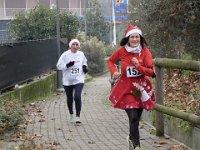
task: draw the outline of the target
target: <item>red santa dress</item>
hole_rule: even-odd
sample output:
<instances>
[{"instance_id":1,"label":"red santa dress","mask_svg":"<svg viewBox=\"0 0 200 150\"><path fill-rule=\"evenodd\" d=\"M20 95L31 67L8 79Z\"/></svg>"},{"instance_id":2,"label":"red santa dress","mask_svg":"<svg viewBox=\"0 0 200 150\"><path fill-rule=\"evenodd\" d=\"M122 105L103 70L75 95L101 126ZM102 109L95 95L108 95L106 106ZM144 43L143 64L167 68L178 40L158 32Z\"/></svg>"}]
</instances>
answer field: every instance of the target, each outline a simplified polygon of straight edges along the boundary
<instances>
[{"instance_id":1,"label":"red santa dress","mask_svg":"<svg viewBox=\"0 0 200 150\"><path fill-rule=\"evenodd\" d=\"M152 56L148 48L142 48L140 53L132 53L127 51L124 46L116 50L111 56L108 60L107 64L112 76L117 70L116 65L115 65L117 61L120 61L121 69L121 74L119 78L111 90L109 98L113 107L122 109L135 108L143 108L147 110L151 110L152 109L156 106L154 102L154 93L152 87L152 85L148 77L148 76L152 77L156 75L155 74L153 68L153 63ZM139 60L140 65L136 68L131 60L132 60L133 56Z\"/></svg>"}]
</instances>

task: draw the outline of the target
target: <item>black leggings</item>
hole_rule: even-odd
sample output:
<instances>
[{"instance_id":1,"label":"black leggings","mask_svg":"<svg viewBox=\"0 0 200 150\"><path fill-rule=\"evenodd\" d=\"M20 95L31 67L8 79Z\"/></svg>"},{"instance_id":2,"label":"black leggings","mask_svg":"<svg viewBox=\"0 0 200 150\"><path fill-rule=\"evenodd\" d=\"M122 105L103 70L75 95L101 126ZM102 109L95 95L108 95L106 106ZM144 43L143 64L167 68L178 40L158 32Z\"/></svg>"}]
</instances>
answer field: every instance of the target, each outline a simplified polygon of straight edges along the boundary
<instances>
[{"instance_id":1,"label":"black leggings","mask_svg":"<svg viewBox=\"0 0 200 150\"><path fill-rule=\"evenodd\" d=\"M75 100L75 101L76 117L80 117L81 107L82 104L81 99L81 95L84 84L82 83L77 84L68 86L64 86L65 92L66 92L67 100L67 104L69 111L70 114L73 114L73 100Z\"/></svg>"},{"instance_id":2,"label":"black leggings","mask_svg":"<svg viewBox=\"0 0 200 150\"><path fill-rule=\"evenodd\" d=\"M139 122L143 109L141 108L133 108L131 109L125 109L126 112L128 116L129 120L129 137L132 142L134 147L139 146L140 146L140 141L139 126Z\"/></svg>"}]
</instances>

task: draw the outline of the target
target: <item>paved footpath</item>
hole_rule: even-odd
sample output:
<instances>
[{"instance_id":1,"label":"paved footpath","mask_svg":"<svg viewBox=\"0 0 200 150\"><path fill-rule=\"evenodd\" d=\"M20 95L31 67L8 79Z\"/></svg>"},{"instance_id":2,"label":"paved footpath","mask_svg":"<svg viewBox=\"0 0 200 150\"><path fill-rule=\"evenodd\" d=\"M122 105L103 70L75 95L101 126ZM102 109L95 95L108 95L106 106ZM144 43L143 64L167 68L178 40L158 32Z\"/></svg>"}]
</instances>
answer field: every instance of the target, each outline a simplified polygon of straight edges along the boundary
<instances>
[{"instance_id":1,"label":"paved footpath","mask_svg":"<svg viewBox=\"0 0 200 150\"><path fill-rule=\"evenodd\" d=\"M26 132L19 134L20 140L15 140L9 141L9 140L2 142L3 140L0 141L0 150L10 149L11 145L16 149L18 149L20 144L21 144L25 141L29 141L34 140L39 150L42 145L44 149L53 150L127 150L127 145L126 138L128 134L128 122L127 117L124 111L110 107L108 99L109 90L110 90L109 78L109 74L106 74L95 78L91 81L85 83L82 99L83 103L82 107L81 118L82 124L78 126L68 122L68 112L66 104L66 98L65 94L56 95L44 100L39 101L32 104L28 107L29 116L27 117L27 121ZM142 150L167 150L174 145L178 145L180 144L169 138L162 139L155 136L148 132L153 128L142 122L140 122L140 126L141 144Z\"/></svg>"}]
</instances>

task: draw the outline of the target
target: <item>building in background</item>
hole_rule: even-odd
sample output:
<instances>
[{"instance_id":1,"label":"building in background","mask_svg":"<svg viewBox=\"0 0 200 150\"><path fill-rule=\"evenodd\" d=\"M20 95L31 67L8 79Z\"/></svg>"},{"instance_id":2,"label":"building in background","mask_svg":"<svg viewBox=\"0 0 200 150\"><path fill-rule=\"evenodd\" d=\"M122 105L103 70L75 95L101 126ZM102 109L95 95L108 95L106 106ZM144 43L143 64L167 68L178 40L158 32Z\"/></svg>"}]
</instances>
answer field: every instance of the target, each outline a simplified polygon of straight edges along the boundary
<instances>
[{"instance_id":1,"label":"building in background","mask_svg":"<svg viewBox=\"0 0 200 150\"><path fill-rule=\"evenodd\" d=\"M28 11L37 5L42 5L52 8L56 7L56 0L13 0L0 0L0 18L1 20L8 19L12 19L15 15L17 13L23 11ZM59 0L59 7L61 11L69 11L73 12L79 16L85 15L84 14L84 4L85 0ZM88 7L88 0L86 0L87 7Z\"/></svg>"},{"instance_id":2,"label":"building in background","mask_svg":"<svg viewBox=\"0 0 200 150\"><path fill-rule=\"evenodd\" d=\"M56 1L58 0L0 0L0 43L10 42L9 41L9 35L8 28L10 20L14 18L15 14L19 12L24 11L28 12L29 11L37 5L44 5L50 8L56 8ZM128 19L127 13L128 11L127 7L128 5L128 0L98 0L101 6L101 11L103 16L105 17L106 21L110 22L110 28L111 30L110 35L110 39L112 42L114 32L112 32L114 28L115 22L117 25L116 29L117 28L126 23ZM86 12L89 8L89 3L88 5L89 0L64 0L59 0L59 7L61 12L64 11L69 11L74 13L78 16L80 17L84 17L85 15L85 11L84 7L85 5L85 1L86 1ZM117 34L117 36L122 36L118 34ZM114 21L113 17L115 17ZM117 31L118 33L118 28Z\"/></svg>"},{"instance_id":3,"label":"building in background","mask_svg":"<svg viewBox=\"0 0 200 150\"><path fill-rule=\"evenodd\" d=\"M9 37L8 28L10 20L14 18L15 14L16 14L19 12L24 11L28 12L29 11L37 5L42 5L46 6L50 8L56 8L56 0L0 0L0 39L1 43L9 42ZM85 15L84 7L85 5L85 1L86 1L86 7L88 10L88 0L64 0L59 0L59 5L60 11L69 11L75 13L76 15L81 17Z\"/></svg>"}]
</instances>

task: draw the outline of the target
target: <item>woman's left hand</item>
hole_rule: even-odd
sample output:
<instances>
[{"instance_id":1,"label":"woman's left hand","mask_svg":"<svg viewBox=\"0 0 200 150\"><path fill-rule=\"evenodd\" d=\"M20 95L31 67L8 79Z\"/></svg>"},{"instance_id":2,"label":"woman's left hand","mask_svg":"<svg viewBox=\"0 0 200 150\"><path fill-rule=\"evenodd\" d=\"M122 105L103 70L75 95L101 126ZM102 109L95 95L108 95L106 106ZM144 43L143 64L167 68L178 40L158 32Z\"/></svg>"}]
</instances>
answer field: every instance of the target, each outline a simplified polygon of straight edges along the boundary
<instances>
[{"instance_id":1,"label":"woman's left hand","mask_svg":"<svg viewBox=\"0 0 200 150\"><path fill-rule=\"evenodd\" d=\"M134 58L133 56L132 61L136 68L137 67L140 65L138 60L135 56Z\"/></svg>"}]
</instances>

